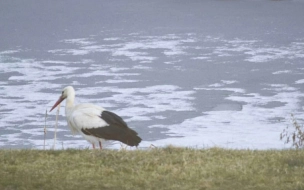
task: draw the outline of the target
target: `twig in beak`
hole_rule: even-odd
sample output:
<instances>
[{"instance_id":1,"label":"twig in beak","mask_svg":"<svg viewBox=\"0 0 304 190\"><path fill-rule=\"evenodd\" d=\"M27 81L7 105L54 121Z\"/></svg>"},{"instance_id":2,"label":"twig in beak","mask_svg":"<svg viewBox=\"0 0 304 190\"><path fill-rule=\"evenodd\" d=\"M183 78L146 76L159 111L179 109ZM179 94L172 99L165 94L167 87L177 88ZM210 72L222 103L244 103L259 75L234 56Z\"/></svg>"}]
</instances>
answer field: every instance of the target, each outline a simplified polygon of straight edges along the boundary
<instances>
[{"instance_id":1,"label":"twig in beak","mask_svg":"<svg viewBox=\"0 0 304 190\"><path fill-rule=\"evenodd\" d=\"M45 151L45 147L46 135L46 122L48 114L47 116L47 111L46 109L45 115L45 119L44 132L44 149Z\"/></svg>"},{"instance_id":2,"label":"twig in beak","mask_svg":"<svg viewBox=\"0 0 304 190\"><path fill-rule=\"evenodd\" d=\"M58 107L56 114L56 122L55 126L54 139L54 143L53 148L55 151L56 137L57 130L58 124L58 118L60 109L60 105L62 104L60 104L56 107Z\"/></svg>"}]
</instances>

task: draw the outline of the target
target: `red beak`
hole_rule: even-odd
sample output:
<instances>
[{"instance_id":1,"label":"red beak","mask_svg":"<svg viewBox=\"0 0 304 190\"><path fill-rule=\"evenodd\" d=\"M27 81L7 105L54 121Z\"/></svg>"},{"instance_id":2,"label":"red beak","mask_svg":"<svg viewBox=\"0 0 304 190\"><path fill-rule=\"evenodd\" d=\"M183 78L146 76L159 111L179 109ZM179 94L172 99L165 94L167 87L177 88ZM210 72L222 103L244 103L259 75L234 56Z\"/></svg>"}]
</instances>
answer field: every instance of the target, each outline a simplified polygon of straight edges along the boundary
<instances>
[{"instance_id":1,"label":"red beak","mask_svg":"<svg viewBox=\"0 0 304 190\"><path fill-rule=\"evenodd\" d=\"M51 112L55 107L56 109L57 105L61 103L61 102L65 99L60 96L56 103L54 104L50 111Z\"/></svg>"}]
</instances>

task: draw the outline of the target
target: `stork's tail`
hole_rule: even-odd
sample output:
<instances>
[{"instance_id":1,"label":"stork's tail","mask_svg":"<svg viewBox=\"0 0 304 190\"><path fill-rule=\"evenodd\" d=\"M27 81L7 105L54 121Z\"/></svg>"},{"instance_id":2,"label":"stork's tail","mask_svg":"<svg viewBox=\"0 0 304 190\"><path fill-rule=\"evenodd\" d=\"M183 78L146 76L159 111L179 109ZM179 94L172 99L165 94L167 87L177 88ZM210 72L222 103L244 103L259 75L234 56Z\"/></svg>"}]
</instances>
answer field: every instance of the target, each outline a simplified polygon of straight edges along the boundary
<instances>
[{"instance_id":1,"label":"stork's tail","mask_svg":"<svg viewBox=\"0 0 304 190\"><path fill-rule=\"evenodd\" d=\"M129 129L128 133L125 137L125 138L120 139L120 141L130 146L138 146L139 144L142 140L134 130L130 129Z\"/></svg>"}]
</instances>

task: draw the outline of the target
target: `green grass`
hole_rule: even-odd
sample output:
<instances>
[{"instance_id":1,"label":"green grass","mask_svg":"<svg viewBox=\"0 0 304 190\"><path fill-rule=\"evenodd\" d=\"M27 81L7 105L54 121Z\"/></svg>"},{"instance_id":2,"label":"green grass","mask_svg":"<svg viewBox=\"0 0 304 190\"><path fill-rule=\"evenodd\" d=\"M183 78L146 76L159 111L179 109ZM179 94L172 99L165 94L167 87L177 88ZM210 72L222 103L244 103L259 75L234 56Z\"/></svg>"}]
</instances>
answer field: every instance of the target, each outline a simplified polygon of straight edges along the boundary
<instances>
[{"instance_id":1,"label":"green grass","mask_svg":"<svg viewBox=\"0 0 304 190\"><path fill-rule=\"evenodd\" d=\"M121 190L128 189L133 190L140 189L144 190L155 189L170 189L174 190L183 189L187 190L200 189L225 190L250 189L256 190L263 189L286 190L304 190L304 150L269 150L265 151L249 150L231 150L217 148L205 149L196 149L167 147L144 150L127 151L123 150L104 150L100 151L92 150L61 150L55 151L49 150L45 151L41 150L0 150L0 190L28 189L30 190L39 189L54 189L58 190L62 189L66 190L73 189L90 189Z\"/></svg>"}]
</instances>

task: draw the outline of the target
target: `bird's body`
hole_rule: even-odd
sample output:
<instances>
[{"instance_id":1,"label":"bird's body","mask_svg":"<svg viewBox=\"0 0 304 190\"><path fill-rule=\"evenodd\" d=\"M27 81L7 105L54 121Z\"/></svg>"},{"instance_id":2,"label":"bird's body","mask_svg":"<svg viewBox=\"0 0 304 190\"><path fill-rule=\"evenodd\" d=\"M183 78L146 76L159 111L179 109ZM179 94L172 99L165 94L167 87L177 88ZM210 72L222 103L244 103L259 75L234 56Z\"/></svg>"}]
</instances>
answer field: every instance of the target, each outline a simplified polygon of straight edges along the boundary
<instances>
[{"instance_id":1,"label":"bird's body","mask_svg":"<svg viewBox=\"0 0 304 190\"><path fill-rule=\"evenodd\" d=\"M112 112L108 111L101 107L91 104L82 104L74 105L75 93L73 87L69 86L63 89L62 94L58 100L54 105L51 110L51 111L61 102L66 98L66 106L65 111L67 122L73 134L78 133L80 134L95 147L95 144L99 143L100 148L102 148L101 143L104 140L116 140L124 143L130 146L137 146L141 141L141 139L134 130L130 129L121 117Z\"/></svg>"}]
</instances>

